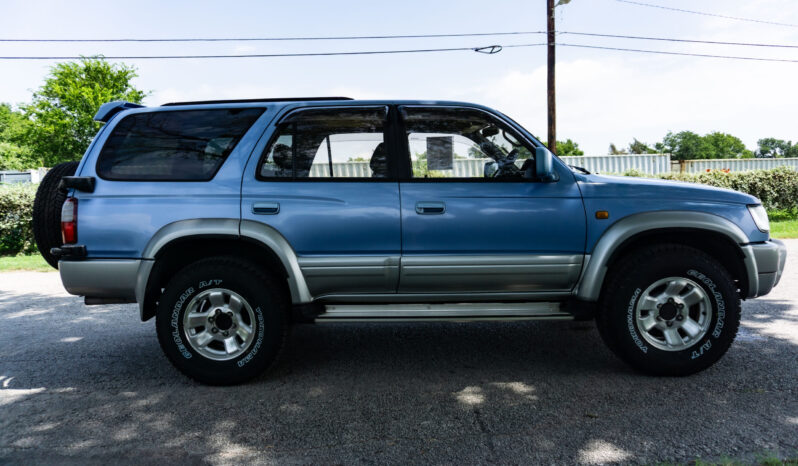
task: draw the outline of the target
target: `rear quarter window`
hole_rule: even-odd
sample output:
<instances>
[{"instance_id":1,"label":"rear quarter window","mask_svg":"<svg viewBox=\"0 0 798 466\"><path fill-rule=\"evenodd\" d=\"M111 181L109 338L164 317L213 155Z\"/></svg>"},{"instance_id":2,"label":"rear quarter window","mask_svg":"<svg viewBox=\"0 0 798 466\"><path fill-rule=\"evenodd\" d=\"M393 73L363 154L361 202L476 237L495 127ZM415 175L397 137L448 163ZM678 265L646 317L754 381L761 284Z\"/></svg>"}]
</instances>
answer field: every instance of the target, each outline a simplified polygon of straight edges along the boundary
<instances>
[{"instance_id":1,"label":"rear quarter window","mask_svg":"<svg viewBox=\"0 0 798 466\"><path fill-rule=\"evenodd\" d=\"M263 112L262 108L192 110L139 113L124 117L116 126L108 138L98 158L97 173L102 178L112 180L145 181L208 181L212 178L249 128Z\"/></svg>"}]
</instances>

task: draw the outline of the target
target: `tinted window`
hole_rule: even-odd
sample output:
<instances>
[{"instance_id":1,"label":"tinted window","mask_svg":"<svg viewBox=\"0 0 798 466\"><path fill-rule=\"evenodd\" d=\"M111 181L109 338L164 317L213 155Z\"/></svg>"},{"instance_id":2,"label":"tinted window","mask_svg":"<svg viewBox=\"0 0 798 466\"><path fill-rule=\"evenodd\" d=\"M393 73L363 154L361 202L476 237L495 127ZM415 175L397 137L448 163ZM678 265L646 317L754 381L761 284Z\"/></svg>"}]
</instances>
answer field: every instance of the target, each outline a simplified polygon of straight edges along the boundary
<instances>
[{"instance_id":1,"label":"tinted window","mask_svg":"<svg viewBox=\"0 0 798 466\"><path fill-rule=\"evenodd\" d=\"M387 110L384 106L375 108L314 109L295 112L282 121L278 127L276 136L264 153L258 173L262 178L388 178L388 160L384 134Z\"/></svg>"},{"instance_id":2,"label":"tinted window","mask_svg":"<svg viewBox=\"0 0 798 466\"><path fill-rule=\"evenodd\" d=\"M152 112L129 115L119 122L105 144L99 157L97 171L101 177L114 180L150 180L205 181L210 180L247 130L264 111L260 108L226 109Z\"/></svg>"},{"instance_id":3,"label":"tinted window","mask_svg":"<svg viewBox=\"0 0 798 466\"><path fill-rule=\"evenodd\" d=\"M413 178L456 178L509 180L534 177L533 149L528 148L515 133L502 122L486 113L477 110L457 108L402 107L402 115L406 126Z\"/></svg>"}]
</instances>

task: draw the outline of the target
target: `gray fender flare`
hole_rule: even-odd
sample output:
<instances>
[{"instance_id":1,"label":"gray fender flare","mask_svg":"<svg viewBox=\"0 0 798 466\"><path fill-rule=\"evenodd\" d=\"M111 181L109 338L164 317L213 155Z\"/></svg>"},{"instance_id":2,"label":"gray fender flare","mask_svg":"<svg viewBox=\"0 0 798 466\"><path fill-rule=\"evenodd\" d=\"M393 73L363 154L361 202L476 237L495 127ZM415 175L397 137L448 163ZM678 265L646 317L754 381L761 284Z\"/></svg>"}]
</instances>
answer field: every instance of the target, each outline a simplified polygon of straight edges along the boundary
<instances>
[{"instance_id":1,"label":"gray fender flare","mask_svg":"<svg viewBox=\"0 0 798 466\"><path fill-rule=\"evenodd\" d=\"M272 251L281 262L288 275L287 280L293 304L311 302L312 298L299 265L296 253L285 238L275 229L267 225L253 221L234 219L193 219L174 222L163 227L152 237L143 251L141 264L137 274L135 293L142 317L144 313L144 301L148 280L154 264L157 253L165 246L176 239L200 236L218 235L245 238L258 242Z\"/></svg>"},{"instance_id":2,"label":"gray fender flare","mask_svg":"<svg viewBox=\"0 0 798 466\"><path fill-rule=\"evenodd\" d=\"M743 231L731 221L717 215L703 212L687 211L657 211L636 214L623 218L607 229L599 239L590 255L586 256L586 263L575 292L576 297L581 300L593 302L597 301L608 269L608 263L614 251L629 238L643 232L661 229L686 228L711 231L723 234L732 240L739 246L745 258L745 267L750 290L755 293L758 288L758 274L753 249L747 244L749 240Z\"/></svg>"}]
</instances>

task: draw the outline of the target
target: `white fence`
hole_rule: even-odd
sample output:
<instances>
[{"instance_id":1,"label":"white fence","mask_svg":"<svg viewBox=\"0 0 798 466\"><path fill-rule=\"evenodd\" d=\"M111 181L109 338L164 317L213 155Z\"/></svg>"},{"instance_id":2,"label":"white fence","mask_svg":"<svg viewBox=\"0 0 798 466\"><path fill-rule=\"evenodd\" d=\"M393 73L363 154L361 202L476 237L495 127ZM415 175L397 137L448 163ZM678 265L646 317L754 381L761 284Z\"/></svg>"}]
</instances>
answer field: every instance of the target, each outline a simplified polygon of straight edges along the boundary
<instances>
[{"instance_id":1,"label":"white fence","mask_svg":"<svg viewBox=\"0 0 798 466\"><path fill-rule=\"evenodd\" d=\"M798 170L798 158L787 158L717 159L681 161L671 161L669 154L630 154L626 155L611 155L562 157L565 163L582 167L593 173L621 174L632 169L647 174L667 173L671 171L700 172L715 170L745 171L760 169L770 169L782 166L788 166ZM455 159L453 163L453 177L481 177L484 171L484 165L489 159ZM371 177L371 172L368 162L335 162L333 166L333 174L338 177ZM48 169L23 171L0 171L0 183L14 183L27 182L38 183ZM310 175L316 177L329 177L329 166L323 163L312 165Z\"/></svg>"},{"instance_id":2,"label":"white fence","mask_svg":"<svg viewBox=\"0 0 798 466\"><path fill-rule=\"evenodd\" d=\"M610 174L608 173L621 174L630 170L634 170L648 174L653 174L666 173L671 171L671 162L669 154L629 154L627 155L576 156L566 156L561 158L568 164L582 167L593 173L599 173Z\"/></svg>"},{"instance_id":3,"label":"white fence","mask_svg":"<svg viewBox=\"0 0 798 466\"><path fill-rule=\"evenodd\" d=\"M0 184L4 183L8 184L15 183L38 183L47 171L46 169L20 171L0 171Z\"/></svg>"},{"instance_id":4,"label":"white fence","mask_svg":"<svg viewBox=\"0 0 798 466\"><path fill-rule=\"evenodd\" d=\"M798 170L798 158L751 158L749 159L719 159L693 160L678 162L675 164L674 171L679 171L678 167L684 167L682 171L689 172L704 172L708 170L717 170L744 171L763 169L770 169L784 166L788 166Z\"/></svg>"},{"instance_id":5,"label":"white fence","mask_svg":"<svg viewBox=\"0 0 798 466\"><path fill-rule=\"evenodd\" d=\"M633 155L615 155L593 156L561 157L566 163L583 167L594 173L614 173L619 174L633 169L645 173L652 174L665 173L671 171L671 164L670 157L666 154L635 154ZM485 163L490 159L454 159L453 164L453 177L479 177L483 175ZM333 174L337 176L360 177L367 177L371 176L368 162L334 162L333 167ZM312 165L310 175L316 177L329 177L329 166L323 163Z\"/></svg>"}]
</instances>

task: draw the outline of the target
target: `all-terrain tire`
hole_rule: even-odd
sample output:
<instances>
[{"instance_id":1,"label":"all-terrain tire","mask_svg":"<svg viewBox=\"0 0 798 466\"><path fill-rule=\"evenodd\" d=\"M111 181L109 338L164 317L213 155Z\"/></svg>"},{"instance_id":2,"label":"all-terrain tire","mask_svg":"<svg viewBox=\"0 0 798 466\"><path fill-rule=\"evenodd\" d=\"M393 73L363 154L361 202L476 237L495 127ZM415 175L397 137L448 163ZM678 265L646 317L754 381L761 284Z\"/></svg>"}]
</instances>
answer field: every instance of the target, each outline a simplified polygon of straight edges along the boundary
<instances>
[{"instance_id":1,"label":"all-terrain tire","mask_svg":"<svg viewBox=\"0 0 798 466\"><path fill-rule=\"evenodd\" d=\"M717 260L695 248L674 244L663 244L640 250L623 259L610 273L601 296L597 316L597 326L603 340L615 354L635 369L651 375L684 376L704 370L719 360L731 345L739 328L741 304L736 285L730 274ZM679 328L692 319L691 328ZM699 332L694 324L704 319ZM697 304L691 304L697 297L701 297ZM667 341L666 332L670 333L671 341ZM644 327L655 325L647 331Z\"/></svg>"},{"instance_id":2,"label":"all-terrain tire","mask_svg":"<svg viewBox=\"0 0 798 466\"><path fill-rule=\"evenodd\" d=\"M273 365L285 345L289 329L289 306L283 284L250 262L233 256L218 256L197 261L180 270L167 284L159 301L156 316L156 329L159 342L169 361L185 375L201 383L212 385L232 385L245 382L261 374ZM226 344L231 337L238 350L228 351ZM251 335L247 341L238 332L248 327L247 335ZM198 343L212 337L216 339L204 345ZM234 300L242 303L235 306Z\"/></svg>"},{"instance_id":3,"label":"all-terrain tire","mask_svg":"<svg viewBox=\"0 0 798 466\"><path fill-rule=\"evenodd\" d=\"M63 176L74 176L79 162L65 162L55 166L48 171L40 183L35 197L32 216L32 224L35 242L39 251L45 260L54 268L58 268L58 258L50 254L50 248L62 246L61 227L61 210L67 194L57 188Z\"/></svg>"}]
</instances>

